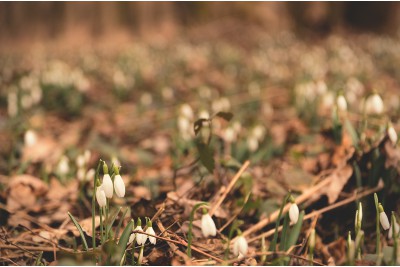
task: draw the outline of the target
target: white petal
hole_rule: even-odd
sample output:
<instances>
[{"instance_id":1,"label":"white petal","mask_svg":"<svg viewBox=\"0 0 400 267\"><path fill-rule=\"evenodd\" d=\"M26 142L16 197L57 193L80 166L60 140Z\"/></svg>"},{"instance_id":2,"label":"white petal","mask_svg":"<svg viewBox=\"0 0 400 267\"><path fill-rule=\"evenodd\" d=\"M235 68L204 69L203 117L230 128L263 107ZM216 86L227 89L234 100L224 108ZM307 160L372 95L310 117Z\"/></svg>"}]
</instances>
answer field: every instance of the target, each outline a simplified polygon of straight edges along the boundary
<instances>
[{"instance_id":1,"label":"white petal","mask_svg":"<svg viewBox=\"0 0 400 267\"><path fill-rule=\"evenodd\" d=\"M248 250L248 244L246 239L242 236L241 235L238 239L238 249L241 254L245 256L247 254Z\"/></svg>"},{"instance_id":2,"label":"white petal","mask_svg":"<svg viewBox=\"0 0 400 267\"><path fill-rule=\"evenodd\" d=\"M105 174L103 177L103 185L105 194L107 198L112 198L114 189L113 188L113 184L111 178L109 174Z\"/></svg>"},{"instance_id":3,"label":"white petal","mask_svg":"<svg viewBox=\"0 0 400 267\"><path fill-rule=\"evenodd\" d=\"M385 212L381 212L380 215L380 222L382 226L382 227L384 230L388 230L390 228L390 224L387 216Z\"/></svg>"},{"instance_id":4,"label":"white petal","mask_svg":"<svg viewBox=\"0 0 400 267\"><path fill-rule=\"evenodd\" d=\"M298 207L296 203L294 203L290 206L289 213L290 221L294 224L296 224L298 220L299 215L299 211Z\"/></svg>"},{"instance_id":5,"label":"white petal","mask_svg":"<svg viewBox=\"0 0 400 267\"><path fill-rule=\"evenodd\" d=\"M398 137L396 132L394 128L392 126L388 128L388 134L389 138L393 145L394 143L394 146L397 142Z\"/></svg>"},{"instance_id":6,"label":"white petal","mask_svg":"<svg viewBox=\"0 0 400 267\"><path fill-rule=\"evenodd\" d=\"M132 243L133 242L135 238L135 234L133 233L132 233L129 238L128 243L128 245Z\"/></svg>"},{"instance_id":7,"label":"white petal","mask_svg":"<svg viewBox=\"0 0 400 267\"><path fill-rule=\"evenodd\" d=\"M96 199L100 207L104 207L106 204L106 198L105 193L103 189L103 186L102 185L100 186L96 189Z\"/></svg>"},{"instance_id":8,"label":"white petal","mask_svg":"<svg viewBox=\"0 0 400 267\"><path fill-rule=\"evenodd\" d=\"M125 185L123 181L121 176L120 175L116 175L114 179L114 186L116 194L119 197L124 197L125 193Z\"/></svg>"},{"instance_id":9,"label":"white petal","mask_svg":"<svg viewBox=\"0 0 400 267\"><path fill-rule=\"evenodd\" d=\"M147 239L147 235L138 233L136 235L136 243L139 245L141 245L145 243ZM141 226L137 226L135 229L136 231L140 231L143 232L143 230Z\"/></svg>"},{"instance_id":10,"label":"white petal","mask_svg":"<svg viewBox=\"0 0 400 267\"><path fill-rule=\"evenodd\" d=\"M238 244L239 237L235 242L233 246L233 252L235 256L238 256L239 254L239 242Z\"/></svg>"},{"instance_id":11,"label":"white petal","mask_svg":"<svg viewBox=\"0 0 400 267\"><path fill-rule=\"evenodd\" d=\"M215 236L216 234L216 228L215 224L213 220L209 214L205 214L202 216L201 223L201 229L204 236L205 237L211 236Z\"/></svg>"},{"instance_id":12,"label":"white petal","mask_svg":"<svg viewBox=\"0 0 400 267\"><path fill-rule=\"evenodd\" d=\"M391 224L388 232L388 238L391 239L393 235L392 226ZM400 227L398 223L396 221L395 226L395 232L397 235L400 229Z\"/></svg>"},{"instance_id":13,"label":"white petal","mask_svg":"<svg viewBox=\"0 0 400 267\"><path fill-rule=\"evenodd\" d=\"M150 234L155 235L155 231L154 231L153 227L148 227L146 231L146 233ZM151 244L152 243L154 246L156 243L156 238L152 236L148 236L148 238Z\"/></svg>"}]
</instances>

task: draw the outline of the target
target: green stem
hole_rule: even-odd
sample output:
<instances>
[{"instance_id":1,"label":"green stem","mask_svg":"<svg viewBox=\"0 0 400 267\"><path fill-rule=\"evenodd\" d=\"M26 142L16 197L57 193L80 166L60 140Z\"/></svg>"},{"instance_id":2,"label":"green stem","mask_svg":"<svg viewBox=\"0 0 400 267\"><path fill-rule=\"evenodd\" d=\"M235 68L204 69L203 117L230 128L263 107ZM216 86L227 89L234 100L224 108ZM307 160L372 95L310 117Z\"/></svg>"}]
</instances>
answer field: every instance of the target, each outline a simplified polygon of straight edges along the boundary
<instances>
[{"instance_id":1,"label":"green stem","mask_svg":"<svg viewBox=\"0 0 400 267\"><path fill-rule=\"evenodd\" d=\"M135 237L132 243L131 256L132 257L131 262L132 266L136 265L135 264L135 257L134 259L135 247L136 239Z\"/></svg>"},{"instance_id":2,"label":"green stem","mask_svg":"<svg viewBox=\"0 0 400 267\"><path fill-rule=\"evenodd\" d=\"M392 212L391 218L391 222L393 242L393 250L392 261L392 265L396 265L397 263L397 256L398 244L398 240L397 236L398 236L395 228L396 222L396 220L394 212Z\"/></svg>"},{"instance_id":3,"label":"green stem","mask_svg":"<svg viewBox=\"0 0 400 267\"><path fill-rule=\"evenodd\" d=\"M379 208L379 204L378 197L376 193L374 193L374 198L376 209L376 249L377 259L377 265L380 265L381 250L380 245L380 218L379 213L380 215Z\"/></svg>"},{"instance_id":4,"label":"green stem","mask_svg":"<svg viewBox=\"0 0 400 267\"><path fill-rule=\"evenodd\" d=\"M137 261L139 267L140 265L141 267L142 260L143 258L144 244L142 244L140 250L139 256L138 259L138 263Z\"/></svg>"},{"instance_id":5,"label":"green stem","mask_svg":"<svg viewBox=\"0 0 400 267\"><path fill-rule=\"evenodd\" d=\"M193 237L193 233L192 232L194 216L197 209L201 207L202 206L207 205L209 204L205 202L201 202L197 204L193 207L193 208L190 215L189 229L188 234L188 239L187 254L190 259L192 257L191 250L191 246Z\"/></svg>"},{"instance_id":6,"label":"green stem","mask_svg":"<svg viewBox=\"0 0 400 267\"><path fill-rule=\"evenodd\" d=\"M99 175L100 169L102 165L102 161L100 158L96 171L93 186L92 206L92 243L93 251L96 247L96 238L95 225L96 207L96 196L97 180L99 179ZM94 263L96 263L96 257L94 257Z\"/></svg>"},{"instance_id":7,"label":"green stem","mask_svg":"<svg viewBox=\"0 0 400 267\"><path fill-rule=\"evenodd\" d=\"M285 198L281 205L277 220L276 220L274 236L269 248L269 251L275 252L276 250L276 245L278 237L279 230L278 232L279 225L282 215L283 210L285 206L288 201L291 194L289 192Z\"/></svg>"}]
</instances>

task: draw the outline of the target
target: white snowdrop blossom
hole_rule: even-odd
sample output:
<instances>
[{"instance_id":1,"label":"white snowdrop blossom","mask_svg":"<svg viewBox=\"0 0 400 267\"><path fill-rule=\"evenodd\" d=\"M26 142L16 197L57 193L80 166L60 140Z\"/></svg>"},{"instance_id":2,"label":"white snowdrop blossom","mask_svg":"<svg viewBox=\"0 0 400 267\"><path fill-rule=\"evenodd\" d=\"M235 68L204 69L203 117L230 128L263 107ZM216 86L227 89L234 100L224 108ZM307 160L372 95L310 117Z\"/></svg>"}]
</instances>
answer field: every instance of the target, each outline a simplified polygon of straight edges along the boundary
<instances>
[{"instance_id":1,"label":"white snowdrop blossom","mask_svg":"<svg viewBox=\"0 0 400 267\"><path fill-rule=\"evenodd\" d=\"M400 228L399 224L396 221L394 225L395 231L395 236L397 236L399 232ZM388 232L388 237L390 240L393 236L393 231L392 226L391 224Z\"/></svg>"},{"instance_id":2,"label":"white snowdrop blossom","mask_svg":"<svg viewBox=\"0 0 400 267\"><path fill-rule=\"evenodd\" d=\"M236 139L236 133L234 129L232 128L234 127L230 127L226 128L223 135L224 139L226 142L231 143L235 141Z\"/></svg>"},{"instance_id":3,"label":"white snowdrop blossom","mask_svg":"<svg viewBox=\"0 0 400 267\"><path fill-rule=\"evenodd\" d=\"M138 245L142 245L145 244L145 243L147 239L147 235L139 233L136 233L136 242ZM141 225L137 225L135 229L135 231L139 231L143 232L143 227L142 229Z\"/></svg>"},{"instance_id":4,"label":"white snowdrop blossom","mask_svg":"<svg viewBox=\"0 0 400 267\"><path fill-rule=\"evenodd\" d=\"M106 196L104 190L103 185L99 185L101 186L97 187L96 192L96 199L100 207L102 207L106 206Z\"/></svg>"},{"instance_id":5,"label":"white snowdrop blossom","mask_svg":"<svg viewBox=\"0 0 400 267\"><path fill-rule=\"evenodd\" d=\"M130 236L127 244L129 245L130 244L134 241L136 235L134 234L136 233L132 233Z\"/></svg>"},{"instance_id":6,"label":"white snowdrop blossom","mask_svg":"<svg viewBox=\"0 0 400 267\"><path fill-rule=\"evenodd\" d=\"M193 111L189 104L184 104L181 106L180 113L181 115L188 119L192 119L193 117Z\"/></svg>"},{"instance_id":7,"label":"white snowdrop blossom","mask_svg":"<svg viewBox=\"0 0 400 267\"><path fill-rule=\"evenodd\" d=\"M240 257L240 258L245 256L247 254L248 250L248 244L246 239L241 234L235 241L233 247L233 251L234 255Z\"/></svg>"},{"instance_id":8,"label":"white snowdrop blossom","mask_svg":"<svg viewBox=\"0 0 400 267\"><path fill-rule=\"evenodd\" d=\"M247 144L248 148L251 152L253 152L257 150L259 145L257 138L253 137L254 136L249 136L247 140Z\"/></svg>"},{"instance_id":9,"label":"white snowdrop blossom","mask_svg":"<svg viewBox=\"0 0 400 267\"><path fill-rule=\"evenodd\" d=\"M391 124L387 130L387 133L389 138L393 145L397 144L398 136L395 130Z\"/></svg>"},{"instance_id":10,"label":"white snowdrop blossom","mask_svg":"<svg viewBox=\"0 0 400 267\"><path fill-rule=\"evenodd\" d=\"M368 114L374 114L378 115L384 112L384 105L381 97L376 93L374 93L374 94L368 97L365 102L365 112Z\"/></svg>"},{"instance_id":11,"label":"white snowdrop blossom","mask_svg":"<svg viewBox=\"0 0 400 267\"><path fill-rule=\"evenodd\" d=\"M263 141L261 140L263 139L265 134L265 130L264 126L260 125L258 125L254 127L252 131L252 135L259 141Z\"/></svg>"},{"instance_id":12,"label":"white snowdrop blossom","mask_svg":"<svg viewBox=\"0 0 400 267\"><path fill-rule=\"evenodd\" d=\"M338 110L343 112L346 111L347 111L347 102L344 96L343 95L339 95L337 98L336 102L337 104Z\"/></svg>"},{"instance_id":13,"label":"white snowdrop blossom","mask_svg":"<svg viewBox=\"0 0 400 267\"><path fill-rule=\"evenodd\" d=\"M201 118L206 119L210 118L210 116L209 112L205 110L201 110L199 113L198 117Z\"/></svg>"},{"instance_id":14,"label":"white snowdrop blossom","mask_svg":"<svg viewBox=\"0 0 400 267\"><path fill-rule=\"evenodd\" d=\"M119 197L124 197L125 193L125 185L123 180L121 176L122 175L116 174L114 180L114 186L116 194Z\"/></svg>"},{"instance_id":15,"label":"white snowdrop blossom","mask_svg":"<svg viewBox=\"0 0 400 267\"><path fill-rule=\"evenodd\" d=\"M29 131L25 132L24 139L25 146L30 147L34 146L37 142L37 134L32 130L27 130Z\"/></svg>"},{"instance_id":16,"label":"white snowdrop blossom","mask_svg":"<svg viewBox=\"0 0 400 267\"><path fill-rule=\"evenodd\" d=\"M147 234L155 235L155 232L152 226L148 226L147 230L146 231ZM151 244L155 245L156 243L156 238L152 236L148 236L148 238Z\"/></svg>"},{"instance_id":17,"label":"white snowdrop blossom","mask_svg":"<svg viewBox=\"0 0 400 267\"><path fill-rule=\"evenodd\" d=\"M103 186L105 194L107 198L112 198L114 189L113 187L113 183L109 174L107 172L103 177Z\"/></svg>"},{"instance_id":18,"label":"white snowdrop blossom","mask_svg":"<svg viewBox=\"0 0 400 267\"><path fill-rule=\"evenodd\" d=\"M93 180L95 176L95 172L97 172L92 168L88 170L86 174L86 179L89 180Z\"/></svg>"},{"instance_id":19,"label":"white snowdrop blossom","mask_svg":"<svg viewBox=\"0 0 400 267\"><path fill-rule=\"evenodd\" d=\"M214 222L211 216L207 213L206 213L202 215L201 222L201 229L204 236L205 237L211 236L215 236L217 231L216 232L216 227Z\"/></svg>"},{"instance_id":20,"label":"white snowdrop blossom","mask_svg":"<svg viewBox=\"0 0 400 267\"><path fill-rule=\"evenodd\" d=\"M390 224L387 216L383 209L382 205L380 204L379 203L379 207L380 215L379 213L380 218L380 222L382 226L382 227L384 230L388 230L390 226Z\"/></svg>"},{"instance_id":21,"label":"white snowdrop blossom","mask_svg":"<svg viewBox=\"0 0 400 267\"><path fill-rule=\"evenodd\" d=\"M78 155L78 157L76 159L76 164L78 168L80 168L84 167L84 166L86 163L85 156L83 155Z\"/></svg>"},{"instance_id":22,"label":"white snowdrop blossom","mask_svg":"<svg viewBox=\"0 0 400 267\"><path fill-rule=\"evenodd\" d=\"M289 215L290 221L294 224L296 224L298 220L299 216L299 209L296 203L292 203L289 209Z\"/></svg>"},{"instance_id":23,"label":"white snowdrop blossom","mask_svg":"<svg viewBox=\"0 0 400 267\"><path fill-rule=\"evenodd\" d=\"M66 175L69 171L69 160L67 156L63 155L60 160L57 166L57 170L56 170L58 174L62 175Z\"/></svg>"}]
</instances>

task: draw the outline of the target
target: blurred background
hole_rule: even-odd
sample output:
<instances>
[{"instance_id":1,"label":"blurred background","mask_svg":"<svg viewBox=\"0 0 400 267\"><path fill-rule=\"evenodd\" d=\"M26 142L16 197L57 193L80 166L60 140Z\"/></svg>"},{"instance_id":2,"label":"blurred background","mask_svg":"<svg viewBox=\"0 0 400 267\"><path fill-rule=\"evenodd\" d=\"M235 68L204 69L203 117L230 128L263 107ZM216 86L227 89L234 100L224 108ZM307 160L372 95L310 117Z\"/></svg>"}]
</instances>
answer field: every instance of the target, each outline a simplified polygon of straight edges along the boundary
<instances>
[{"instance_id":1,"label":"blurred background","mask_svg":"<svg viewBox=\"0 0 400 267\"><path fill-rule=\"evenodd\" d=\"M349 32L353 33L372 32L382 34L396 35L399 29L400 21L400 4L395 2L259 2L255 3L241 2L228 3L222 2L103 2L99 3L89 2L39 2L35 3L13 2L1 2L0 7L0 40L3 45L19 43L45 42L57 40L75 42L79 43L104 39L112 42L121 41L132 38L165 37L174 37L184 35L193 38L226 38L245 43L249 42L260 34L267 33L272 34L284 31L292 31L303 37L322 37L332 33Z\"/></svg>"}]
</instances>

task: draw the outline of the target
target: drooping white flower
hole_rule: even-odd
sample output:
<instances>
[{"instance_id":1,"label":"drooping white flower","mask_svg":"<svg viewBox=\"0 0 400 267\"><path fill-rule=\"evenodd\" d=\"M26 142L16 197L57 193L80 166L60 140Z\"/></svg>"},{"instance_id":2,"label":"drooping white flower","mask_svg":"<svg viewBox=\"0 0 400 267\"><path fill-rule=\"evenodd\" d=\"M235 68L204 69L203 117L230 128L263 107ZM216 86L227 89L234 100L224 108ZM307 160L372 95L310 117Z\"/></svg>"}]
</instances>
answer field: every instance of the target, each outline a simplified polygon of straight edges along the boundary
<instances>
[{"instance_id":1,"label":"drooping white flower","mask_svg":"<svg viewBox=\"0 0 400 267\"><path fill-rule=\"evenodd\" d=\"M121 176L122 175L116 174L114 180L114 186L116 194L119 197L124 197L125 193L125 185L123 180Z\"/></svg>"},{"instance_id":2,"label":"drooping white flower","mask_svg":"<svg viewBox=\"0 0 400 267\"><path fill-rule=\"evenodd\" d=\"M37 136L35 132L36 131L31 130L29 130L25 132L24 139L25 146L29 147L34 146L37 142Z\"/></svg>"},{"instance_id":3,"label":"drooping white flower","mask_svg":"<svg viewBox=\"0 0 400 267\"><path fill-rule=\"evenodd\" d=\"M145 243L147 239L147 235L139 233L136 233L136 242L138 245L142 245L145 244ZM143 232L143 229L141 225L136 225L135 231L139 231ZM139 224L139 222L137 223Z\"/></svg>"},{"instance_id":4,"label":"drooping white flower","mask_svg":"<svg viewBox=\"0 0 400 267\"><path fill-rule=\"evenodd\" d=\"M396 221L394 225L395 231L395 236L398 235L400 228L399 224ZM388 232L388 237L390 240L393 236L393 231L392 226L391 224Z\"/></svg>"},{"instance_id":5,"label":"drooping white flower","mask_svg":"<svg viewBox=\"0 0 400 267\"><path fill-rule=\"evenodd\" d=\"M389 138L393 145L397 144L398 136L395 130L392 125L390 125L387 130L387 133Z\"/></svg>"},{"instance_id":6,"label":"drooping white flower","mask_svg":"<svg viewBox=\"0 0 400 267\"><path fill-rule=\"evenodd\" d=\"M78 157L76 159L76 164L78 168L82 168L84 167L86 163L85 156L83 155L78 155Z\"/></svg>"},{"instance_id":7,"label":"drooping white flower","mask_svg":"<svg viewBox=\"0 0 400 267\"><path fill-rule=\"evenodd\" d=\"M254 136L249 136L247 140L247 144L248 148L251 152L253 152L257 150L259 145L257 138L253 137Z\"/></svg>"},{"instance_id":8,"label":"drooping white flower","mask_svg":"<svg viewBox=\"0 0 400 267\"><path fill-rule=\"evenodd\" d=\"M77 177L79 181L86 181L86 172L84 168L79 168L77 172Z\"/></svg>"},{"instance_id":9,"label":"drooping white flower","mask_svg":"<svg viewBox=\"0 0 400 267\"><path fill-rule=\"evenodd\" d=\"M241 235L235 240L233 247L233 251L234 255L239 257L243 257L247 254L248 250L248 244L246 239Z\"/></svg>"},{"instance_id":10,"label":"drooping white flower","mask_svg":"<svg viewBox=\"0 0 400 267\"><path fill-rule=\"evenodd\" d=\"M90 150L85 150L83 155L85 162L86 163L88 163L89 162L91 157L91 153Z\"/></svg>"},{"instance_id":11,"label":"drooping white flower","mask_svg":"<svg viewBox=\"0 0 400 267\"><path fill-rule=\"evenodd\" d=\"M292 203L289 209L289 215L290 221L294 224L296 224L298 220L299 216L299 209L296 203Z\"/></svg>"},{"instance_id":12,"label":"drooping white flower","mask_svg":"<svg viewBox=\"0 0 400 267\"><path fill-rule=\"evenodd\" d=\"M104 190L103 185L99 185L101 186L97 187L96 192L96 199L100 207L104 207L106 204L106 196Z\"/></svg>"},{"instance_id":13,"label":"drooping white flower","mask_svg":"<svg viewBox=\"0 0 400 267\"><path fill-rule=\"evenodd\" d=\"M265 134L265 130L264 126L260 125L258 125L253 128L252 134L258 141L262 141L262 138L263 140Z\"/></svg>"},{"instance_id":14,"label":"drooping white flower","mask_svg":"<svg viewBox=\"0 0 400 267\"><path fill-rule=\"evenodd\" d=\"M88 170L86 174L86 179L90 181L94 179L95 175L95 173L96 171L92 168Z\"/></svg>"},{"instance_id":15,"label":"drooping white flower","mask_svg":"<svg viewBox=\"0 0 400 267\"><path fill-rule=\"evenodd\" d=\"M146 233L153 235L155 235L155 232L152 226L148 226L147 231L146 229ZM151 244L155 245L156 243L156 238L152 236L148 236L148 238Z\"/></svg>"},{"instance_id":16,"label":"drooping white flower","mask_svg":"<svg viewBox=\"0 0 400 267\"><path fill-rule=\"evenodd\" d=\"M201 222L201 229L204 236L205 237L211 236L215 236L216 234L216 227L214 222L211 216L207 213L206 213L202 215Z\"/></svg>"},{"instance_id":17,"label":"drooping white flower","mask_svg":"<svg viewBox=\"0 0 400 267\"><path fill-rule=\"evenodd\" d=\"M57 166L57 170L56 170L58 174L62 175L66 175L69 171L69 160L67 156L63 155L60 160Z\"/></svg>"},{"instance_id":18,"label":"drooping white flower","mask_svg":"<svg viewBox=\"0 0 400 267\"><path fill-rule=\"evenodd\" d=\"M387 216L385 212L383 211L381 211L379 217L380 215L380 222L382 226L382 227L384 230L388 230L390 228L390 224Z\"/></svg>"},{"instance_id":19,"label":"drooping white flower","mask_svg":"<svg viewBox=\"0 0 400 267\"><path fill-rule=\"evenodd\" d=\"M337 106L340 112L341 111L347 111L347 102L344 96L343 95L339 95L337 98Z\"/></svg>"},{"instance_id":20,"label":"drooping white flower","mask_svg":"<svg viewBox=\"0 0 400 267\"><path fill-rule=\"evenodd\" d=\"M382 99L379 94L375 93L374 93L366 99L365 104L365 110L366 114L374 114L378 115L384 112L384 105Z\"/></svg>"},{"instance_id":21,"label":"drooping white flower","mask_svg":"<svg viewBox=\"0 0 400 267\"><path fill-rule=\"evenodd\" d=\"M134 241L136 234L134 233L133 232L130 236L127 244L129 245L130 244Z\"/></svg>"},{"instance_id":22,"label":"drooping white flower","mask_svg":"<svg viewBox=\"0 0 400 267\"><path fill-rule=\"evenodd\" d=\"M113 187L113 183L109 174L107 172L103 177L103 182L102 182L104 190L105 193L107 198L112 198L114 189Z\"/></svg>"},{"instance_id":23,"label":"drooping white flower","mask_svg":"<svg viewBox=\"0 0 400 267\"><path fill-rule=\"evenodd\" d=\"M188 119L192 119L193 117L193 111L189 104L186 104L186 103L182 105L180 109L180 114L186 118Z\"/></svg>"}]
</instances>

